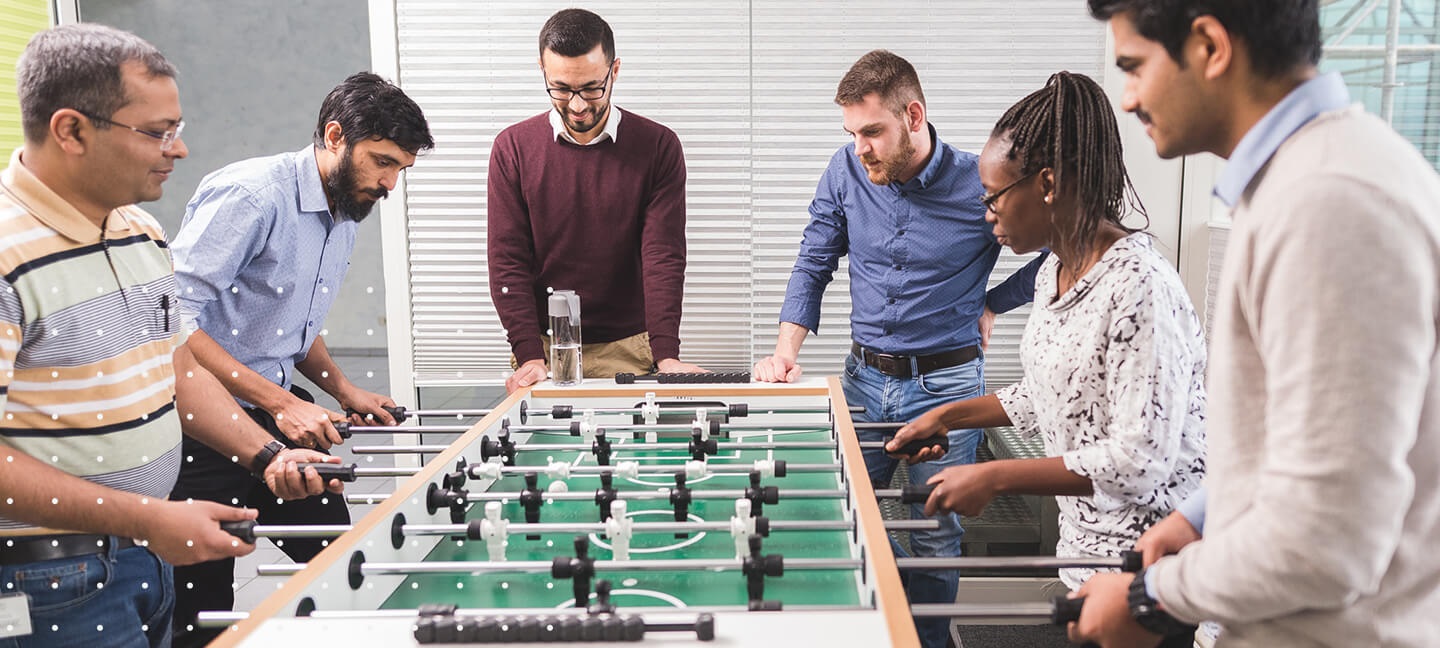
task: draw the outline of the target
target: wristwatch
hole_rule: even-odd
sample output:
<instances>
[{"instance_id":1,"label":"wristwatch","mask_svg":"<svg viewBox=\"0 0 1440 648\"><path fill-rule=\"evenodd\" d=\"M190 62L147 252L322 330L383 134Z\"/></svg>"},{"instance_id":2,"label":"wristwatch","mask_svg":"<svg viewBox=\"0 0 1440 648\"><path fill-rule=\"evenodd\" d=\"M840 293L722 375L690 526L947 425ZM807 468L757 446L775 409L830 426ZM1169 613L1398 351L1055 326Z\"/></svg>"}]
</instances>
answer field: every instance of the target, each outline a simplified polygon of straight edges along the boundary
<instances>
[{"instance_id":1,"label":"wristwatch","mask_svg":"<svg viewBox=\"0 0 1440 648\"><path fill-rule=\"evenodd\" d=\"M1128 592L1128 603L1132 617L1143 628L1149 632L1165 636L1192 634L1197 630L1197 626L1184 623L1159 608L1159 602L1147 593L1145 578L1146 569L1141 569L1135 575Z\"/></svg>"},{"instance_id":2,"label":"wristwatch","mask_svg":"<svg viewBox=\"0 0 1440 648\"><path fill-rule=\"evenodd\" d=\"M272 439L265 444L257 453L252 460L251 464L253 468L251 474L257 479L263 481L265 470L277 454L285 450L285 446L278 441Z\"/></svg>"}]
</instances>

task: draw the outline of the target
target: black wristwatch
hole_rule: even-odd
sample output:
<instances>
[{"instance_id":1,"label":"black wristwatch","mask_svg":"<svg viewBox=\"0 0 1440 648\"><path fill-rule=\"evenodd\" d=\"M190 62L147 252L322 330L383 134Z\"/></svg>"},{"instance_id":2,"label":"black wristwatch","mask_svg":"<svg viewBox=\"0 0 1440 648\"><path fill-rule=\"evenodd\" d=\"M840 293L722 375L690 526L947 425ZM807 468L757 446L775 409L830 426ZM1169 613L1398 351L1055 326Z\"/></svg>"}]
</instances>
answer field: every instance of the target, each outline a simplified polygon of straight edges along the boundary
<instances>
[{"instance_id":1,"label":"black wristwatch","mask_svg":"<svg viewBox=\"0 0 1440 648\"><path fill-rule=\"evenodd\" d=\"M1197 626L1184 623L1159 608L1159 603L1147 593L1145 581L1146 569L1142 569L1135 574L1128 593L1128 603L1132 617L1143 628L1149 632L1165 636L1192 634L1197 630Z\"/></svg>"},{"instance_id":2,"label":"black wristwatch","mask_svg":"<svg viewBox=\"0 0 1440 648\"><path fill-rule=\"evenodd\" d=\"M265 470L272 461L276 455L287 448L279 441L271 439L257 453L252 460L253 469L251 473L255 478L263 481Z\"/></svg>"}]
</instances>

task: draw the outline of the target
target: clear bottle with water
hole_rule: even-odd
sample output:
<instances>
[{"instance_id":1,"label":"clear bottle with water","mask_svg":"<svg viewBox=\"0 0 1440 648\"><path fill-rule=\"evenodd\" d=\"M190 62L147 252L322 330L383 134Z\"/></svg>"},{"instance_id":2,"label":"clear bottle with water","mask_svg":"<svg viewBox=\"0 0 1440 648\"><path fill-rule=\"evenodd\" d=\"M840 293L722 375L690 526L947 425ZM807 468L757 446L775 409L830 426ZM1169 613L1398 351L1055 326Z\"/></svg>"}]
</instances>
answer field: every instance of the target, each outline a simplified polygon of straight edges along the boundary
<instances>
[{"instance_id":1,"label":"clear bottle with water","mask_svg":"<svg viewBox=\"0 0 1440 648\"><path fill-rule=\"evenodd\" d=\"M549 321L551 341L550 348L550 368L554 385L561 386L579 385L582 381L583 373L581 346L581 314L579 296L572 290L556 290L548 298Z\"/></svg>"}]
</instances>

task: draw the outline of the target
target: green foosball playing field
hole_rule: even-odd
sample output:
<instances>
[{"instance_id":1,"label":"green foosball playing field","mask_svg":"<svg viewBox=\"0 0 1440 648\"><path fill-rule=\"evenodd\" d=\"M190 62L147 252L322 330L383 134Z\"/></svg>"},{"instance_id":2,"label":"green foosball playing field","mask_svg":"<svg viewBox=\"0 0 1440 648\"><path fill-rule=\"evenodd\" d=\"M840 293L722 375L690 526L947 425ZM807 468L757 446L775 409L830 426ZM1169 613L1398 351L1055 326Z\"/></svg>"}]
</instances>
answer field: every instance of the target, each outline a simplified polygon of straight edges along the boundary
<instances>
[{"instance_id":1,"label":"green foosball playing field","mask_svg":"<svg viewBox=\"0 0 1440 648\"><path fill-rule=\"evenodd\" d=\"M548 571L543 573L411 574L384 603L383 608L413 609L428 604L455 604L462 608L561 608L575 605L571 578L553 578ZM645 607L744 606L749 602L746 578L738 568L724 571L598 571L591 585L605 579L612 584L611 603L623 608ZM764 598L791 606L859 604L860 572L853 569L828 571L786 571L782 577L765 577ZM784 499L789 489L843 489L840 473L796 473L765 479L763 484L780 488L780 503L764 506L761 514L773 521L837 521L846 519L841 499ZM681 540L672 533L636 532L631 542L630 560L681 559L734 560L737 546L729 531L696 532ZM798 558L853 558L851 530L772 531L762 544L762 554ZM512 531L504 554L508 561L548 561L557 556L574 556L575 533L542 533L537 541ZM834 452L826 450L724 450L706 459L709 466L748 465L759 459L782 459L792 463L829 464L837 461ZM612 462L636 460L645 473L682 471L689 456L681 451L645 450L643 442L615 440ZM541 507L540 522L599 523L600 507L592 501L547 501ZM544 468L551 461L569 461L578 466L596 466L595 455L573 451L547 452L533 449L516 452L516 466L536 466L541 490L550 488ZM484 541L444 540L425 557L426 561L486 561L490 558ZM629 518L636 522L674 522L674 509L666 499L627 500ZM689 505L689 521L728 522L735 513L735 502L728 499L697 499ZM744 441L831 441L830 428L817 425L814 431L743 432ZM710 474L687 483L696 494L707 489L741 490L750 485L747 473ZM641 475L638 479L615 478L614 489L619 492L671 489L673 478ZM570 492L593 492L601 486L596 475L573 475L564 481ZM612 560L611 544L600 534L588 534L590 559ZM507 475L486 489L493 492L519 493L524 487L523 475ZM525 445L572 444L578 440L566 435L534 434ZM513 523L524 522L526 513L517 500L503 502L503 517ZM483 516L483 504L470 507L469 518Z\"/></svg>"}]
</instances>

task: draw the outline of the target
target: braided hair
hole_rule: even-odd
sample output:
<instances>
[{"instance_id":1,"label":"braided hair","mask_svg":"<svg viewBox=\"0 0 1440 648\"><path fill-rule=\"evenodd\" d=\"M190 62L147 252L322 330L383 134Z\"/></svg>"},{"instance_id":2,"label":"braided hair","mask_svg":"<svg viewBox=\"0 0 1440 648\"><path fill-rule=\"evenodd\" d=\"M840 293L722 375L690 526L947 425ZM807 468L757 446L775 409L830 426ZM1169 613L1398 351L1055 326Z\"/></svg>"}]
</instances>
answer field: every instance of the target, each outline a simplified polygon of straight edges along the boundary
<instances>
[{"instance_id":1,"label":"braided hair","mask_svg":"<svg viewBox=\"0 0 1440 648\"><path fill-rule=\"evenodd\" d=\"M1085 258L1101 224L1107 222L1130 234L1140 230L1124 226L1122 219L1130 208L1149 221L1124 166L1122 145L1114 112L1102 88L1087 76L1062 71L1051 76L1043 88L1032 93L1007 110L992 130L991 138L1006 138L1012 143L1005 159L1019 162L1022 177L1048 167L1052 170L1057 194L1074 200L1076 212L1071 216L1052 214L1053 225L1067 240L1072 241L1080 258Z\"/></svg>"}]
</instances>

